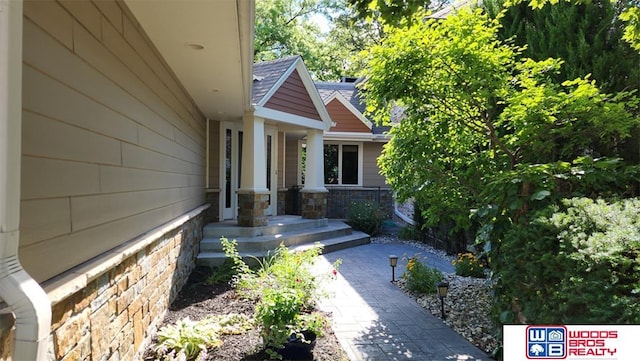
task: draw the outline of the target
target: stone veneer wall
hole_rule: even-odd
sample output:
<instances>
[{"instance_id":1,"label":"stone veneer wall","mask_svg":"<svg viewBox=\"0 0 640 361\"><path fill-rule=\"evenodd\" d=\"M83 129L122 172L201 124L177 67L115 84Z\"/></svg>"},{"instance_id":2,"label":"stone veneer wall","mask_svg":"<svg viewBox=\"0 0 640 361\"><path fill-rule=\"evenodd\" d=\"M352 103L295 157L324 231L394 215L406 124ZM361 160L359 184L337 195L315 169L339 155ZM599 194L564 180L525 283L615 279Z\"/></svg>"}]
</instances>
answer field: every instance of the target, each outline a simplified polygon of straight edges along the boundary
<instances>
[{"instance_id":1,"label":"stone veneer wall","mask_svg":"<svg viewBox=\"0 0 640 361\"><path fill-rule=\"evenodd\" d=\"M140 357L149 343L170 304L184 284L194 267L204 224L204 212L200 213L169 230L165 228L163 233L149 235L155 239L113 266L108 256L102 264L95 265L92 270L100 269L91 279L86 275L87 285L73 285L82 281L71 278L65 281L65 287L72 287L78 290L57 301L52 300L51 349L56 360L132 360ZM13 331L5 330L0 336L0 345L10 345ZM45 286L50 298L57 298L53 293L62 292L53 285ZM11 352L5 348L0 353L3 360L8 359ZM112 257L123 254L115 250Z\"/></svg>"},{"instance_id":2,"label":"stone veneer wall","mask_svg":"<svg viewBox=\"0 0 640 361\"><path fill-rule=\"evenodd\" d=\"M338 188L330 187L327 200L327 218L340 219L346 218L346 210L351 202L364 201L369 201L378 204L386 215L390 217L393 213L393 204L394 202L392 193L389 188Z\"/></svg>"}]
</instances>

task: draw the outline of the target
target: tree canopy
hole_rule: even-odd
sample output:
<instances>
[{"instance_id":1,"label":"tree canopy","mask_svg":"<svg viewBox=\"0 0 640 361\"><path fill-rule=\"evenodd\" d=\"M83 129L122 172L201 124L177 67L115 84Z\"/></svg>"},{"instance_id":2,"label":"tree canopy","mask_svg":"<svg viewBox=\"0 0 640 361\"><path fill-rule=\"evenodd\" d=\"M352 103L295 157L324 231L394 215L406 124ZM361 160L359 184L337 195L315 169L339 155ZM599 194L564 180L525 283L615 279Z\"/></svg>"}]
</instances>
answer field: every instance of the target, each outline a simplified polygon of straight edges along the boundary
<instances>
[{"instance_id":1,"label":"tree canopy","mask_svg":"<svg viewBox=\"0 0 640 361\"><path fill-rule=\"evenodd\" d=\"M336 79L343 74L335 74L341 71L334 64L327 47L325 37L318 25L311 20L313 15L330 16L331 11L340 8L340 3L336 0L262 0L256 2L255 36L254 43L254 61L261 61L271 60L293 55L298 55L302 56L313 77L319 80Z\"/></svg>"},{"instance_id":2,"label":"tree canopy","mask_svg":"<svg viewBox=\"0 0 640 361\"><path fill-rule=\"evenodd\" d=\"M490 19L479 10L462 9L445 20L412 21L412 25L389 30L381 45L372 48L365 91L368 110L378 121L387 120L393 106L403 106L405 118L392 131L392 137L379 160L380 167L401 200L412 197L429 207L424 211L428 225L452 224L459 229L471 228L469 213L472 209L491 209L491 219L501 214L514 223L536 203L573 192L599 192L603 190L586 186L580 177L586 173L599 177L598 169L621 166L618 158L600 158L620 156L619 142L628 136L638 120L628 111L637 105L636 99L623 92L615 95L603 94L587 76L558 84L552 80L563 62L555 59L536 61L520 57L523 48L504 43L498 37L499 22ZM615 191L630 191L623 185ZM425 18L425 13L416 13L417 18Z\"/></svg>"},{"instance_id":3,"label":"tree canopy","mask_svg":"<svg viewBox=\"0 0 640 361\"><path fill-rule=\"evenodd\" d=\"M543 61L550 57L562 59L564 63L557 77L558 82L591 74L590 78L595 80L600 89L606 92L640 89L640 52L635 51L623 38L625 25L620 18L621 11L632 7L638 0L623 0L613 3L609 0L593 0L587 3L578 4L569 2L561 2L554 5L548 4L539 9L533 9L525 3L505 7L506 0L485 0L482 4L492 18L498 18L502 26L499 30L500 39L504 41L510 39L519 46L526 46L521 56Z\"/></svg>"}]
</instances>

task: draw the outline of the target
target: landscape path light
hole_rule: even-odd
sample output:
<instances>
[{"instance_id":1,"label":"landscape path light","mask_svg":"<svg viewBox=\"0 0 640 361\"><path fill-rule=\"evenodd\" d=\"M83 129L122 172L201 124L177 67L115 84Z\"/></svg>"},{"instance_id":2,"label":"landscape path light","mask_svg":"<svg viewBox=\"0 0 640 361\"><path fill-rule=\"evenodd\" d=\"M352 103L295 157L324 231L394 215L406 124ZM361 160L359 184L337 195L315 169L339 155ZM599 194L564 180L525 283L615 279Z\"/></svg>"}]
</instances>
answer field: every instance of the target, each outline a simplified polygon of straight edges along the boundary
<instances>
[{"instance_id":1,"label":"landscape path light","mask_svg":"<svg viewBox=\"0 0 640 361\"><path fill-rule=\"evenodd\" d=\"M390 255L389 258L389 263L392 270L392 278L391 282L395 282L395 268L397 265L398 257L394 255Z\"/></svg>"},{"instance_id":2,"label":"landscape path light","mask_svg":"<svg viewBox=\"0 0 640 361\"><path fill-rule=\"evenodd\" d=\"M441 303L441 314L443 321L446 317L444 309L444 299L446 296L448 291L449 283L447 282L442 281L437 284L437 290Z\"/></svg>"}]
</instances>

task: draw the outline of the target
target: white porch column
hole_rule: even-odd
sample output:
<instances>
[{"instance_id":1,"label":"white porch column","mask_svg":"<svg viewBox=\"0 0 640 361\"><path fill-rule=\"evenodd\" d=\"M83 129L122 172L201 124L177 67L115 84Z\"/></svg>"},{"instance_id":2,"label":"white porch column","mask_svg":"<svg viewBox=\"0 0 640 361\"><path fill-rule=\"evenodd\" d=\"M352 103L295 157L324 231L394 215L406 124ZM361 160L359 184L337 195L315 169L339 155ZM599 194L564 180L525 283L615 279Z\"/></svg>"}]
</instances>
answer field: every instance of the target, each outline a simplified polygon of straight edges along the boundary
<instances>
[{"instance_id":1,"label":"white porch column","mask_svg":"<svg viewBox=\"0 0 640 361\"><path fill-rule=\"evenodd\" d=\"M312 192L327 192L327 190L324 186L324 161L323 138L323 131L315 129L307 129L307 147L305 183L304 186L303 191Z\"/></svg>"},{"instance_id":2,"label":"white porch column","mask_svg":"<svg viewBox=\"0 0 640 361\"><path fill-rule=\"evenodd\" d=\"M238 219L238 225L243 226L252 227L263 226L267 224L267 219L265 211L268 206L269 198L269 191L266 186L266 172L265 135L264 119L260 117L256 117L250 113L246 113L243 118L242 166L241 167L241 186L238 192L238 203L239 208Z\"/></svg>"},{"instance_id":3,"label":"white porch column","mask_svg":"<svg viewBox=\"0 0 640 361\"><path fill-rule=\"evenodd\" d=\"M51 322L51 306L47 295L37 282L28 275L21 265L18 258L20 202L22 85L22 42L23 4L21 0L0 0L0 296L15 316L15 340L12 356L12 360L47 360L47 351Z\"/></svg>"},{"instance_id":4,"label":"white porch column","mask_svg":"<svg viewBox=\"0 0 640 361\"><path fill-rule=\"evenodd\" d=\"M264 119L260 117L255 117L251 114L246 114L243 118L242 166L241 171L242 176L241 183L240 192L252 191L255 192L268 192L266 185L266 162L264 137L265 137Z\"/></svg>"}]
</instances>

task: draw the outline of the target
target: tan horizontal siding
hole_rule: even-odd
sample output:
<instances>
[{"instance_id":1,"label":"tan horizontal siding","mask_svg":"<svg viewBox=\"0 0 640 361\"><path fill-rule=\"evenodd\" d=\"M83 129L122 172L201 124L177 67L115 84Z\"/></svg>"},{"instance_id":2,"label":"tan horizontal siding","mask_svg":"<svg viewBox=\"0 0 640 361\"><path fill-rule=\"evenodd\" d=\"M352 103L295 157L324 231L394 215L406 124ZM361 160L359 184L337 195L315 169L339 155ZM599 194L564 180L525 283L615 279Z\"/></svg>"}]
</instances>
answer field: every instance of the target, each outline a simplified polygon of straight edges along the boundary
<instances>
[{"instance_id":1,"label":"tan horizontal siding","mask_svg":"<svg viewBox=\"0 0 640 361\"><path fill-rule=\"evenodd\" d=\"M114 243L108 240L129 240L141 234L139 229L149 230L157 225L158 219L170 219L178 216L193 208L192 203L183 202L179 204L149 211L135 216L131 216L112 222L29 245L22 246L20 250L20 258L24 261L27 271L37 280L45 279L68 270L70 266L79 264L93 257L97 254L101 254L110 250L114 247ZM124 242L115 242L119 244Z\"/></svg>"},{"instance_id":2,"label":"tan horizontal siding","mask_svg":"<svg viewBox=\"0 0 640 361\"><path fill-rule=\"evenodd\" d=\"M385 179L380 173L380 169L377 164L377 158L380 156L382 149L384 143L364 143L363 148L363 186L368 187L387 186Z\"/></svg>"},{"instance_id":3,"label":"tan horizontal siding","mask_svg":"<svg viewBox=\"0 0 640 361\"><path fill-rule=\"evenodd\" d=\"M23 154L35 157L43 157L97 164L122 165L121 142L113 138L104 136L75 126L25 111L22 120L23 144L22 150Z\"/></svg>"},{"instance_id":4,"label":"tan horizontal siding","mask_svg":"<svg viewBox=\"0 0 640 361\"><path fill-rule=\"evenodd\" d=\"M41 282L119 245L204 203L205 163L205 120L155 49L121 1L80 2L69 0L26 1L24 5L22 185L20 258L27 271Z\"/></svg>"},{"instance_id":5,"label":"tan horizontal siding","mask_svg":"<svg viewBox=\"0 0 640 361\"><path fill-rule=\"evenodd\" d=\"M69 197L54 198L31 200L21 201L21 213L20 232L21 244L23 247L41 240L54 238L71 232L71 208Z\"/></svg>"}]
</instances>

